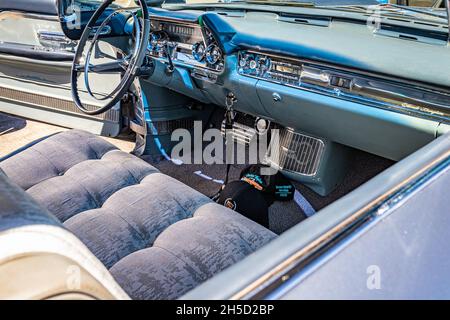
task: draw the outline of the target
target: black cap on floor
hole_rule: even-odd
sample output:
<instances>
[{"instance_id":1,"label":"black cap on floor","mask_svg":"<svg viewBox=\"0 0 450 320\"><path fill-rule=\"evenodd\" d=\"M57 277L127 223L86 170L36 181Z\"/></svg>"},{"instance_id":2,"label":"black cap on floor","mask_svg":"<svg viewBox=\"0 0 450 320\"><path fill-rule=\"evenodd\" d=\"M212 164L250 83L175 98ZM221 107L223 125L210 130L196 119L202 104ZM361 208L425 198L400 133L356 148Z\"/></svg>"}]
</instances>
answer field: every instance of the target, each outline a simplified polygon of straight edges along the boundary
<instances>
[{"instance_id":1,"label":"black cap on floor","mask_svg":"<svg viewBox=\"0 0 450 320\"><path fill-rule=\"evenodd\" d=\"M236 211L250 219L268 228L269 227L268 204L263 194L250 184L244 181L234 181L229 183L228 183L222 191L219 198L218 203L224 205L224 206Z\"/></svg>"}]
</instances>

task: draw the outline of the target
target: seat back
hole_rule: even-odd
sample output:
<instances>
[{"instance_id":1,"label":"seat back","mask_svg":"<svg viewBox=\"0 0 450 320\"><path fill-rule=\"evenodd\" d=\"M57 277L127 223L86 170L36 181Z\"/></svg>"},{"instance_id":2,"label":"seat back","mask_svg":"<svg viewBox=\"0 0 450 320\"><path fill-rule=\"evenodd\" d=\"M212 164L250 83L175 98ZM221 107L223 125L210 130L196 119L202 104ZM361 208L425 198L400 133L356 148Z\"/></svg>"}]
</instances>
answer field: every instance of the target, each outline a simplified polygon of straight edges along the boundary
<instances>
[{"instance_id":1,"label":"seat back","mask_svg":"<svg viewBox=\"0 0 450 320\"><path fill-rule=\"evenodd\" d=\"M38 204L18 186L11 182L0 168L0 299L128 299L127 294L123 291L100 261L92 254L80 240L62 226L60 222L49 212Z\"/></svg>"}]
</instances>

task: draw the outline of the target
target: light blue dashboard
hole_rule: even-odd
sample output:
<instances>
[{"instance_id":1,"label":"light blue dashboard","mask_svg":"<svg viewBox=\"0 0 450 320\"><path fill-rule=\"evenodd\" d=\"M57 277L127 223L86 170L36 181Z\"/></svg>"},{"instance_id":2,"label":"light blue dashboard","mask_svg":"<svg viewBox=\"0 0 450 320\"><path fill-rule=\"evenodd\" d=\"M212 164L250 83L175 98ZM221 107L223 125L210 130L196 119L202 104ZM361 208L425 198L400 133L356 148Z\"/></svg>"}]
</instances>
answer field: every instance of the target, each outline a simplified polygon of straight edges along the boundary
<instances>
[{"instance_id":1,"label":"light blue dashboard","mask_svg":"<svg viewBox=\"0 0 450 320\"><path fill-rule=\"evenodd\" d=\"M208 12L192 10L172 11L152 8L152 20L206 30L212 42L220 48L221 67L217 68L207 62L191 63L189 58L177 59L177 51L173 56L174 72L167 72L168 58L164 55L153 54L154 72L146 81L169 89L204 103L224 106L227 94L231 92L237 97L236 110L255 116L262 117L285 126L355 148L398 161L450 129L450 62L450 51L447 45L417 41L408 41L374 33L364 25L336 19L324 22L315 17L312 24L294 23L286 18L272 12L229 11L225 12ZM258 59L270 60L270 66L264 66ZM184 54L194 60L188 49ZM212 44L205 40L205 50Z\"/></svg>"}]
</instances>

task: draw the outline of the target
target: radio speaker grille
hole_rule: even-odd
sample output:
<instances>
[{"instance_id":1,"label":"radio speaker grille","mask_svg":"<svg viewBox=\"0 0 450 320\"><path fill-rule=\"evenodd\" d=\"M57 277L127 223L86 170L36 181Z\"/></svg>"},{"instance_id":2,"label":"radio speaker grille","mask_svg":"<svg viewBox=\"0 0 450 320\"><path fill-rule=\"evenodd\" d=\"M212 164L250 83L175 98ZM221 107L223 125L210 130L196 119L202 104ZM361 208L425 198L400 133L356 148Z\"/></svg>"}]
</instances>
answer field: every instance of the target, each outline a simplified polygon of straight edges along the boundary
<instances>
[{"instance_id":1,"label":"radio speaker grille","mask_svg":"<svg viewBox=\"0 0 450 320\"><path fill-rule=\"evenodd\" d=\"M324 153L325 145L322 140L298 133L288 128L283 128L279 130L279 142L278 144L273 134L266 159L269 163L282 170L289 171L308 176L315 176L319 168L323 153Z\"/></svg>"}]
</instances>

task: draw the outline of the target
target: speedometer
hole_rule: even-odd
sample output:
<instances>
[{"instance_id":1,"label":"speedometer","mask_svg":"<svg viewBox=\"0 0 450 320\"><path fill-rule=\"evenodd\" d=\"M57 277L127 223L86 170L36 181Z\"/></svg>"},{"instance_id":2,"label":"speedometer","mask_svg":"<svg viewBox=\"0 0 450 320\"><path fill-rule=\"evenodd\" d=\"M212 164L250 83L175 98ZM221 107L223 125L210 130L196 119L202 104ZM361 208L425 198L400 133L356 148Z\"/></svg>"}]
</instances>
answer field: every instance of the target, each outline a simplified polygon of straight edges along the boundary
<instances>
[{"instance_id":1,"label":"speedometer","mask_svg":"<svg viewBox=\"0 0 450 320\"><path fill-rule=\"evenodd\" d=\"M192 47L192 55L196 61L200 62L204 60L205 56L206 49L204 43L202 42L196 42Z\"/></svg>"},{"instance_id":2,"label":"speedometer","mask_svg":"<svg viewBox=\"0 0 450 320\"><path fill-rule=\"evenodd\" d=\"M219 47L215 44L210 44L212 45L209 45L206 51L206 59L209 64L214 65L217 63L218 63L222 56L222 53Z\"/></svg>"}]
</instances>

